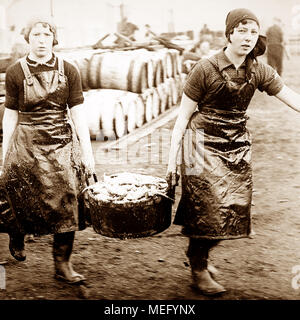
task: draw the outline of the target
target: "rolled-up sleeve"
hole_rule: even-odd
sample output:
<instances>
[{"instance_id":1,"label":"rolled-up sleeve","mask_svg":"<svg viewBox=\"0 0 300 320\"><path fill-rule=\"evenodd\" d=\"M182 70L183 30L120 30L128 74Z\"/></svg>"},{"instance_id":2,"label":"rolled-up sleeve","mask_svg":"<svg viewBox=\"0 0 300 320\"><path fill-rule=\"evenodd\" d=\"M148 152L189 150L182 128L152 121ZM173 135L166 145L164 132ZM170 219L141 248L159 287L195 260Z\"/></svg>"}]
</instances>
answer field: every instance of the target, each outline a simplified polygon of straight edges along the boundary
<instances>
[{"instance_id":1,"label":"rolled-up sleeve","mask_svg":"<svg viewBox=\"0 0 300 320\"><path fill-rule=\"evenodd\" d=\"M188 75L186 79L183 89L184 94L194 101L197 102L201 101L202 98L205 92L205 71L202 65L202 62L199 61L193 68Z\"/></svg>"},{"instance_id":2,"label":"rolled-up sleeve","mask_svg":"<svg viewBox=\"0 0 300 320\"><path fill-rule=\"evenodd\" d=\"M67 62L68 68L68 74L67 74L69 86L69 96L67 102L69 108L71 108L84 102L84 97L83 97L81 81L80 75L76 67L71 64Z\"/></svg>"},{"instance_id":3,"label":"rolled-up sleeve","mask_svg":"<svg viewBox=\"0 0 300 320\"><path fill-rule=\"evenodd\" d=\"M5 85L5 107L9 109L16 110L18 110L19 106L18 97L19 91L16 80L14 76L14 73L11 68L8 68L6 72Z\"/></svg>"},{"instance_id":4,"label":"rolled-up sleeve","mask_svg":"<svg viewBox=\"0 0 300 320\"><path fill-rule=\"evenodd\" d=\"M280 92L284 85L284 83L282 79L278 74L275 69L274 69L270 66L264 63L259 63L259 81L258 88L260 91L264 91L270 96L278 94Z\"/></svg>"}]
</instances>

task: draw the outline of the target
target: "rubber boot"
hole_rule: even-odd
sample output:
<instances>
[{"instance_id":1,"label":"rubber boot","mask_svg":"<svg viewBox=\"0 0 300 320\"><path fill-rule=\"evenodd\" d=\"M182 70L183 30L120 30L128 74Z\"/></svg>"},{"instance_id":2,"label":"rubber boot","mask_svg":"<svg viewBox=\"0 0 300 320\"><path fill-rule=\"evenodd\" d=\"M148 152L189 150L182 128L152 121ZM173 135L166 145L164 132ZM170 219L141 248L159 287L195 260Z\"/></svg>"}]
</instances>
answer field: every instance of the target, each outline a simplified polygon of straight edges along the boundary
<instances>
[{"instance_id":1,"label":"rubber boot","mask_svg":"<svg viewBox=\"0 0 300 320\"><path fill-rule=\"evenodd\" d=\"M70 284L77 284L82 282L86 279L82 275L74 271L70 259L73 247L75 232L68 232L66 233L54 234L53 249L53 254L55 269L55 278L66 282Z\"/></svg>"},{"instance_id":2,"label":"rubber boot","mask_svg":"<svg viewBox=\"0 0 300 320\"><path fill-rule=\"evenodd\" d=\"M188 247L187 255L189 259L191 268L192 278L193 282L192 287L196 289L205 295L215 295L220 294L226 291L224 287L215 281L212 277L212 273L216 273L216 269L211 266L212 265L208 266L208 259L209 251L217 242L201 240L190 238L189 249Z\"/></svg>"},{"instance_id":3,"label":"rubber boot","mask_svg":"<svg viewBox=\"0 0 300 320\"><path fill-rule=\"evenodd\" d=\"M26 259L26 254L25 250L24 237L26 237L22 234L18 234L14 233L15 234L10 233L9 236L9 249L11 254L16 260L21 261L25 261Z\"/></svg>"},{"instance_id":4,"label":"rubber boot","mask_svg":"<svg viewBox=\"0 0 300 320\"><path fill-rule=\"evenodd\" d=\"M200 270L192 269L192 276L193 282L192 286L196 289L199 290L202 294L212 296L210 295L215 295L220 294L226 292L226 289L220 284L213 279L207 269Z\"/></svg>"},{"instance_id":5,"label":"rubber boot","mask_svg":"<svg viewBox=\"0 0 300 320\"><path fill-rule=\"evenodd\" d=\"M218 269L213 265L208 263L207 265L207 269L213 279L217 278L216 277L219 273Z\"/></svg>"}]
</instances>

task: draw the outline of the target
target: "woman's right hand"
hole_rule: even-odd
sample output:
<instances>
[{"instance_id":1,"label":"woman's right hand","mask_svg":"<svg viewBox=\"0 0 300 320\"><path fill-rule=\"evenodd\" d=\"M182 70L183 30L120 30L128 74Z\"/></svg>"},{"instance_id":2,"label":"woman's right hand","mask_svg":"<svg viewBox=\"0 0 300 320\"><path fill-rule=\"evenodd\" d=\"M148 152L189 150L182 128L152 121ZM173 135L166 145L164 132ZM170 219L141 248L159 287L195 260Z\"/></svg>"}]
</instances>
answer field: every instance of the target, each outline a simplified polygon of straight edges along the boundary
<instances>
[{"instance_id":1,"label":"woman's right hand","mask_svg":"<svg viewBox=\"0 0 300 320\"><path fill-rule=\"evenodd\" d=\"M82 163L84 167L85 171L86 174L89 179L96 171L95 170L95 162L93 156L94 155L89 155L91 156L83 156L82 159Z\"/></svg>"},{"instance_id":2,"label":"woman's right hand","mask_svg":"<svg viewBox=\"0 0 300 320\"><path fill-rule=\"evenodd\" d=\"M174 188L174 187L178 186L178 183L180 176L175 170L173 171L167 171L166 178L166 180L168 184L168 188L169 190Z\"/></svg>"}]
</instances>

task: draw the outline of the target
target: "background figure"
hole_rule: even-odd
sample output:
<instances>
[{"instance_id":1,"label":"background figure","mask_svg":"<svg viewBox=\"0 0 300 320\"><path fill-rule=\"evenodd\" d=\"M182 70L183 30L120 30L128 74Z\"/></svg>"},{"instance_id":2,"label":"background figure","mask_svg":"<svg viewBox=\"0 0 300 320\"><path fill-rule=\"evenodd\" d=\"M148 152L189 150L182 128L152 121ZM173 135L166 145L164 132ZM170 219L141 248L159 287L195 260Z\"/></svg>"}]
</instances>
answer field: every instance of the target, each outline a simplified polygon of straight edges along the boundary
<instances>
[{"instance_id":1,"label":"background figure","mask_svg":"<svg viewBox=\"0 0 300 320\"><path fill-rule=\"evenodd\" d=\"M118 33L128 38L133 41L137 41L136 40L134 35L137 30L139 30L138 26L132 23L127 20L127 17L125 17L118 23L117 28ZM117 44L124 46L126 46L126 41L122 39L118 38L116 41Z\"/></svg>"},{"instance_id":2,"label":"background figure","mask_svg":"<svg viewBox=\"0 0 300 320\"><path fill-rule=\"evenodd\" d=\"M24 36L25 28L23 28L18 36L15 40L12 47L11 52L11 56L10 54L11 59L11 63L13 63L18 60L18 59L23 57L29 53L29 45L24 38Z\"/></svg>"},{"instance_id":3,"label":"background figure","mask_svg":"<svg viewBox=\"0 0 300 320\"><path fill-rule=\"evenodd\" d=\"M268 64L272 66L278 73L280 76L282 73L283 62L284 46L284 41L283 32L281 26L281 20L278 18L274 18L273 21L273 26L269 27L266 33L267 39L267 58Z\"/></svg>"},{"instance_id":4,"label":"background figure","mask_svg":"<svg viewBox=\"0 0 300 320\"><path fill-rule=\"evenodd\" d=\"M211 49L210 42L206 41L201 41L196 45L195 49L195 53L199 54L201 57L202 58L208 58L210 57L218 51L219 50L215 50Z\"/></svg>"}]
</instances>

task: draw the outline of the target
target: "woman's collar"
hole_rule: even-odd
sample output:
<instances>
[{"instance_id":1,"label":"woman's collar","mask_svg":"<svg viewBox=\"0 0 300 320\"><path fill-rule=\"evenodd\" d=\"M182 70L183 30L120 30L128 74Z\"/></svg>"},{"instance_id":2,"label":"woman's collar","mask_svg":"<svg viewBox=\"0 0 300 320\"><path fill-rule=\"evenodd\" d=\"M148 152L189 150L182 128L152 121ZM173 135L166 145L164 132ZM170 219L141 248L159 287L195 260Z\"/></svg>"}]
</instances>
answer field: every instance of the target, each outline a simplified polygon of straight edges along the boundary
<instances>
[{"instance_id":1,"label":"woman's collar","mask_svg":"<svg viewBox=\"0 0 300 320\"><path fill-rule=\"evenodd\" d=\"M226 68L232 65L234 65L232 61L229 59L225 53L225 51L227 47L225 46L217 55L217 57L219 69L221 71ZM244 66L245 62L244 60L240 66L240 67Z\"/></svg>"},{"instance_id":2,"label":"woman's collar","mask_svg":"<svg viewBox=\"0 0 300 320\"><path fill-rule=\"evenodd\" d=\"M56 57L54 53L52 53L52 55L51 59L44 63L40 63L29 58L29 55L27 55L26 60L27 64L31 66L36 67L40 65L45 65L49 67L54 67L54 66L56 62Z\"/></svg>"}]
</instances>

